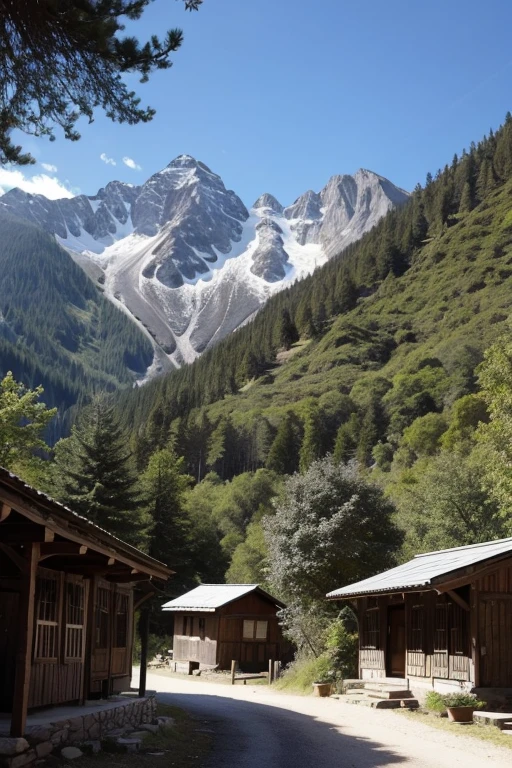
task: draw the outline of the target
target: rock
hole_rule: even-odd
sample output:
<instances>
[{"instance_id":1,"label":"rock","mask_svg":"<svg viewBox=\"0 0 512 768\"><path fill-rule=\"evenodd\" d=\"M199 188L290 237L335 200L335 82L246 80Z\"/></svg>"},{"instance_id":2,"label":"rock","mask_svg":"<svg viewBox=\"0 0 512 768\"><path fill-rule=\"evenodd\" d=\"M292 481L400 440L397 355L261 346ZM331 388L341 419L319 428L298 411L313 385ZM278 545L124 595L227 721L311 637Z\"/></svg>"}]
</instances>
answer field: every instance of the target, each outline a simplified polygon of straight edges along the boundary
<instances>
[{"instance_id":1,"label":"rock","mask_svg":"<svg viewBox=\"0 0 512 768\"><path fill-rule=\"evenodd\" d=\"M175 722L174 718L167 716L158 716L157 720L159 727L170 727L174 726Z\"/></svg>"},{"instance_id":2,"label":"rock","mask_svg":"<svg viewBox=\"0 0 512 768\"><path fill-rule=\"evenodd\" d=\"M14 757L10 758L9 763L9 768L25 768L30 765L34 763L36 759L36 755L35 750L31 749L26 752L19 754Z\"/></svg>"},{"instance_id":3,"label":"rock","mask_svg":"<svg viewBox=\"0 0 512 768\"><path fill-rule=\"evenodd\" d=\"M154 734L159 732L159 726L156 724L144 723L146 724L141 725L141 730L144 730Z\"/></svg>"},{"instance_id":4,"label":"rock","mask_svg":"<svg viewBox=\"0 0 512 768\"><path fill-rule=\"evenodd\" d=\"M13 756L24 752L29 749L29 744L25 738L7 737L2 737L0 740L0 756Z\"/></svg>"},{"instance_id":5,"label":"rock","mask_svg":"<svg viewBox=\"0 0 512 768\"><path fill-rule=\"evenodd\" d=\"M82 745L84 752L89 753L96 754L101 751L101 742L98 740L86 740Z\"/></svg>"},{"instance_id":6,"label":"rock","mask_svg":"<svg viewBox=\"0 0 512 768\"><path fill-rule=\"evenodd\" d=\"M52 729L44 726L35 726L27 730L26 735L31 745L35 745L43 742L50 741L52 736Z\"/></svg>"},{"instance_id":7,"label":"rock","mask_svg":"<svg viewBox=\"0 0 512 768\"><path fill-rule=\"evenodd\" d=\"M35 749L38 758L43 758L50 754L53 750L54 746L50 741L45 741L47 742L42 742L37 745Z\"/></svg>"},{"instance_id":8,"label":"rock","mask_svg":"<svg viewBox=\"0 0 512 768\"><path fill-rule=\"evenodd\" d=\"M151 735L148 731L144 730L140 730L138 731L134 731L130 734L130 738L133 739L139 739L143 740Z\"/></svg>"},{"instance_id":9,"label":"rock","mask_svg":"<svg viewBox=\"0 0 512 768\"><path fill-rule=\"evenodd\" d=\"M192 673L195 676L201 676L201 670L197 669L195 670L193 670Z\"/></svg>"},{"instance_id":10,"label":"rock","mask_svg":"<svg viewBox=\"0 0 512 768\"><path fill-rule=\"evenodd\" d=\"M83 756L84 753L78 748L73 746L67 746L62 749L60 753L63 758L67 760L73 760Z\"/></svg>"},{"instance_id":11,"label":"rock","mask_svg":"<svg viewBox=\"0 0 512 768\"><path fill-rule=\"evenodd\" d=\"M138 752L141 745L141 739L135 738L125 738L121 737L116 740L117 745L123 748L128 752Z\"/></svg>"},{"instance_id":12,"label":"rock","mask_svg":"<svg viewBox=\"0 0 512 768\"><path fill-rule=\"evenodd\" d=\"M62 729L52 734L51 738L51 742L56 746L63 742L67 741L68 733L67 727L66 729Z\"/></svg>"}]
</instances>

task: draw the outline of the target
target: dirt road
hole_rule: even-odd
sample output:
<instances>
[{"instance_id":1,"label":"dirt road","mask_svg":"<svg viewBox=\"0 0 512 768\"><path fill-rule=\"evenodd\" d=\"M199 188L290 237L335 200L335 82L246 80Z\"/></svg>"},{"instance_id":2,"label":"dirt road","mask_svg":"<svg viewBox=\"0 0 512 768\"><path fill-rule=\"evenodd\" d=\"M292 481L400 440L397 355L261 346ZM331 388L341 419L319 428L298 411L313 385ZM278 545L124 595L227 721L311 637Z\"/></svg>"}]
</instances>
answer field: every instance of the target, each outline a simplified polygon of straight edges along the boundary
<instances>
[{"instance_id":1,"label":"dirt road","mask_svg":"<svg viewBox=\"0 0 512 768\"><path fill-rule=\"evenodd\" d=\"M512 752L463 735L447 733L382 710L373 710L342 703L338 700L286 695L269 690L266 686L237 685L233 687L195 680L191 681L151 673L148 677L148 688L157 690L162 701L180 706L202 722L201 727L214 734L214 749L204 768L382 768L399 765L414 768L508 768L512 765Z\"/></svg>"}]
</instances>

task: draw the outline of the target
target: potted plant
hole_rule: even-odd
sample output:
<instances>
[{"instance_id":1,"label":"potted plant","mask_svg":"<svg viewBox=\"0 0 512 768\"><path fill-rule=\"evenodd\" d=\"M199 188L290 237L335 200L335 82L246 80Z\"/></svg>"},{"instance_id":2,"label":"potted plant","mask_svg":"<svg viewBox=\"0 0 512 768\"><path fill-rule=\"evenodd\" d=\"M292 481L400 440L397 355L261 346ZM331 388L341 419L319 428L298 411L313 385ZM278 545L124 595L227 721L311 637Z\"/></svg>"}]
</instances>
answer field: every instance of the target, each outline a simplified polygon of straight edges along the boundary
<instances>
[{"instance_id":1,"label":"potted plant","mask_svg":"<svg viewBox=\"0 0 512 768\"><path fill-rule=\"evenodd\" d=\"M479 700L477 696L473 694L461 691L462 692L443 695L442 698L443 703L447 710L449 720L452 722L463 723L469 723L473 721L473 714L475 709L481 709L485 706L485 702Z\"/></svg>"},{"instance_id":2,"label":"potted plant","mask_svg":"<svg viewBox=\"0 0 512 768\"><path fill-rule=\"evenodd\" d=\"M332 691L333 678L331 673L326 673L318 677L317 681L313 682L313 695L320 697L329 697Z\"/></svg>"}]
</instances>

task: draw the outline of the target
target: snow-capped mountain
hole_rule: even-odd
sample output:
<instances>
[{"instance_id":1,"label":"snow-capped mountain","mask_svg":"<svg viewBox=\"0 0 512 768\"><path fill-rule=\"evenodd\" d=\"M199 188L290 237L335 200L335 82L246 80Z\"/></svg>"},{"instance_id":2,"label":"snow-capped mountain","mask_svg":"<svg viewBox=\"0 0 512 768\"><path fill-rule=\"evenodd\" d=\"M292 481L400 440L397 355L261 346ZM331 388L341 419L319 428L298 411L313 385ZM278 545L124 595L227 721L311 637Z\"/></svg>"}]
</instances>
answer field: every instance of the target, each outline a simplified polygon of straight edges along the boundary
<instances>
[{"instance_id":1,"label":"snow-capped mountain","mask_svg":"<svg viewBox=\"0 0 512 768\"><path fill-rule=\"evenodd\" d=\"M244 323L261 307L270 295L306 274L370 230L391 207L402 204L409 195L387 180L365 169L353 175L333 176L319 193L309 191L285 208L268 192L260 196L249 212L234 192L226 189L220 177L202 163L183 154L138 187L113 180L93 196L80 195L72 199L50 200L15 189L0 197L0 205L17 216L31 220L53 234L88 272L95 275L111 300L122 305L155 341L157 354L155 368L192 361L200 353Z\"/></svg>"}]
</instances>

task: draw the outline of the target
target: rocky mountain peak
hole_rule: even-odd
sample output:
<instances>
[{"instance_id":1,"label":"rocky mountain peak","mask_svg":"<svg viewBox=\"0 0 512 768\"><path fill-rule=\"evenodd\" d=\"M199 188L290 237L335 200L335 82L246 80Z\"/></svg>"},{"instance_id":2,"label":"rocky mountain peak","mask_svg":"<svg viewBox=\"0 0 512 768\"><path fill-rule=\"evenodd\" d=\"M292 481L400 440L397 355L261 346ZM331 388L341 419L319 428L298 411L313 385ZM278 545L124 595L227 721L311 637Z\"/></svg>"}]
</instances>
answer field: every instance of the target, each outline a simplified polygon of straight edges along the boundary
<instances>
[{"instance_id":1,"label":"rocky mountain peak","mask_svg":"<svg viewBox=\"0 0 512 768\"><path fill-rule=\"evenodd\" d=\"M270 212L276 214L281 214L284 210L282 205L279 202L271 193L265 193L257 199L253 205L253 209L266 209Z\"/></svg>"}]
</instances>

